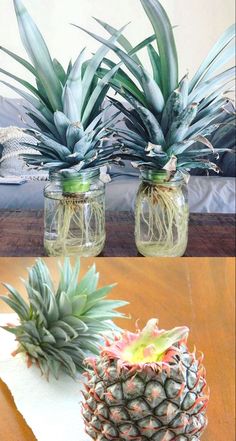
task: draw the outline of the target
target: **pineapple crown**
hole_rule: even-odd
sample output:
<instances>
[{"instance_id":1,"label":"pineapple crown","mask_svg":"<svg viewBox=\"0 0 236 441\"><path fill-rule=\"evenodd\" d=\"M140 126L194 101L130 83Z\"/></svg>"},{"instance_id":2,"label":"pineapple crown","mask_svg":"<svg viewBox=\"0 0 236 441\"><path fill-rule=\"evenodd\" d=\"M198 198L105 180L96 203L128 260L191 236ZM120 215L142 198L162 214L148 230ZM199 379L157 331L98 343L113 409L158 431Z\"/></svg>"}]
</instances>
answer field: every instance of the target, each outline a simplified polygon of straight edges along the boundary
<instances>
[{"instance_id":1,"label":"pineapple crown","mask_svg":"<svg viewBox=\"0 0 236 441\"><path fill-rule=\"evenodd\" d=\"M125 306L126 302L106 299L107 295L115 285L109 285L101 288L97 288L99 277L94 264L79 282L78 278L80 270L80 263L78 259L72 269L69 258L66 258L63 265L59 264L60 278L57 288L54 286L50 272L43 260L39 259L29 271L29 277L27 281L23 281L28 295L28 302L25 301L19 292L8 284L3 285L9 290L9 296L1 296L0 298L16 312L19 320L19 325L9 325L2 328L15 335L18 347L15 353L26 353L29 365L36 364L47 378L51 374L57 379L61 369L75 379L77 373L84 370L83 364L84 360L89 354L97 355L102 341L101 335L109 331L115 331L120 329L111 321L116 318L125 316L115 309Z\"/></svg>"},{"instance_id":2,"label":"pineapple crown","mask_svg":"<svg viewBox=\"0 0 236 441\"><path fill-rule=\"evenodd\" d=\"M47 168L56 170L71 169L78 171L88 168L96 168L117 159L115 143L111 146L109 139L110 130L118 116L119 111L107 120L102 105L109 88L109 81L118 69L117 65L100 79L96 73L109 49L105 44L99 48L95 54L88 60L85 59L85 48L81 51L74 63L70 61L66 71L58 60L52 58L43 36L25 7L21 0L14 0L14 5L22 42L30 60L30 62L3 47L0 49L26 68L34 77L34 82L30 83L1 68L0 72L20 84L24 89L19 88L5 81L0 81L16 92L29 103L31 107L25 106L28 114L39 129L30 133L34 135L38 142L37 146L29 144L33 149L37 149L42 155L32 154L24 156L28 163L34 165L43 165ZM108 40L113 44L122 33L124 27Z\"/></svg>"},{"instance_id":3,"label":"pineapple crown","mask_svg":"<svg viewBox=\"0 0 236 441\"><path fill-rule=\"evenodd\" d=\"M150 366L155 370L158 368L167 366L172 362L179 351L178 346L182 344L182 343L186 345L189 331L188 327L178 327L168 331L159 329L157 319L150 319L143 330L139 330L135 333L125 332L119 337L116 337L116 342L106 341L106 346L102 351L102 355L112 360L116 359L118 363L119 368L126 368L137 369L137 367L142 369L146 366ZM91 359L87 359L88 364L91 363Z\"/></svg>"},{"instance_id":4,"label":"pineapple crown","mask_svg":"<svg viewBox=\"0 0 236 441\"><path fill-rule=\"evenodd\" d=\"M121 157L132 160L138 167L159 170L163 169L173 173L177 170L199 168L212 169L218 172L217 166L208 159L211 154L217 155L227 149L219 149L215 150L208 138L219 126L218 118L224 113L228 100L226 95L233 86L235 71L233 67L218 73L228 61L234 57L234 46L232 42L235 36L235 24L228 28L216 43L191 80L186 76L179 82L178 65L178 57L173 30L168 15L158 0L140 0L154 30L155 34L141 43L139 48L146 47L152 68L152 73L148 72L142 63L136 52L132 52L132 45L124 36L117 41L122 47L104 39L99 36L80 28L101 43L106 45L120 58L119 69L110 80L110 86L133 108L128 110L123 103L113 98L109 98L114 106L123 113L127 128L117 130L117 140L120 144L121 150ZM99 74L102 79L116 64L106 58L103 60L105 67L99 68ZM117 30L106 23L98 21L111 35L116 35ZM232 113L226 123L233 124L235 118ZM128 69L129 75L122 68L122 64Z\"/></svg>"}]
</instances>

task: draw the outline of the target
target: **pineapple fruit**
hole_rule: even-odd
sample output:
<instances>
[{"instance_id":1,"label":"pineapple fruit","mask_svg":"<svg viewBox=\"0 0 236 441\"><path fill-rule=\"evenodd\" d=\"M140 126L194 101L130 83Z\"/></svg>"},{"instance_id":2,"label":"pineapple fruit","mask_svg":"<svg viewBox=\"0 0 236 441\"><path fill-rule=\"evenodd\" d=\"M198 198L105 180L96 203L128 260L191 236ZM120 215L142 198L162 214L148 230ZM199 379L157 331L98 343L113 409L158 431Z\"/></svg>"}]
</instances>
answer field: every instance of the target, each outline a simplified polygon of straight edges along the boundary
<instances>
[{"instance_id":1,"label":"pineapple fruit","mask_svg":"<svg viewBox=\"0 0 236 441\"><path fill-rule=\"evenodd\" d=\"M43 260L38 259L33 267L29 269L29 280L24 282L28 295L28 303L24 300L19 292L8 284L3 285L9 290L9 296L1 296L0 298L14 310L18 316L19 324L2 327L15 335L18 346L15 354L21 353L25 354L29 365L36 364L47 378L51 375L58 378L61 369L72 377L76 377L77 373L84 370L83 360L90 354L96 355L104 333L118 329L112 321L113 318L125 316L115 310L127 304L127 302L107 300L106 297L114 285L97 288L99 277L94 264L79 281L80 263L78 259L73 268L68 257L60 268L60 279L57 287L54 286L49 270Z\"/></svg>"},{"instance_id":2,"label":"pineapple fruit","mask_svg":"<svg viewBox=\"0 0 236 441\"><path fill-rule=\"evenodd\" d=\"M84 393L83 414L87 433L96 441L118 440L131 441L195 441L199 440L207 424L206 409L209 397L205 376L205 370L202 364L202 355L197 359L195 352L191 353L187 347L188 328L182 327L166 331L158 329L158 323L157 319L151 319L143 330L136 333L126 332L114 342L107 341L97 360L92 358L85 360L88 368L86 389Z\"/></svg>"}]
</instances>

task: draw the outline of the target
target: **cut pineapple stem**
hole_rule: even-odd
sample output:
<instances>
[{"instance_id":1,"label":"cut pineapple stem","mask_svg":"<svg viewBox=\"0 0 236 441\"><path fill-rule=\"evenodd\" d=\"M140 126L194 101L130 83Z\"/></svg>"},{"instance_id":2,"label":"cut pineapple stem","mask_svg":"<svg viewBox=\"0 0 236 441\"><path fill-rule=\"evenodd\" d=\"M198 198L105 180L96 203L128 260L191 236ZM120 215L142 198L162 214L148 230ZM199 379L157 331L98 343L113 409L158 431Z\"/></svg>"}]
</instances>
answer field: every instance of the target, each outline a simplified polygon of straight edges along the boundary
<instances>
[{"instance_id":1,"label":"cut pineapple stem","mask_svg":"<svg viewBox=\"0 0 236 441\"><path fill-rule=\"evenodd\" d=\"M83 193L89 191L91 183L89 180L84 181L81 177L81 179L78 179L77 176L74 180L73 178L63 180L62 184L63 192L64 194L73 193Z\"/></svg>"}]
</instances>

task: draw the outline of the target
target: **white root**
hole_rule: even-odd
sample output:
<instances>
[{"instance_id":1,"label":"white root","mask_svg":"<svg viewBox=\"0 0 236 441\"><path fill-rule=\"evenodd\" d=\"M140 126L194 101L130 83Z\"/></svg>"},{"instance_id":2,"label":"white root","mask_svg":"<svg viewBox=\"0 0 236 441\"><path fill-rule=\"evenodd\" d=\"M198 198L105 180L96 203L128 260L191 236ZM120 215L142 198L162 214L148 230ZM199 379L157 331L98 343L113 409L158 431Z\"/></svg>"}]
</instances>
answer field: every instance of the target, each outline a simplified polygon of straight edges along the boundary
<instances>
[{"instance_id":1,"label":"white root","mask_svg":"<svg viewBox=\"0 0 236 441\"><path fill-rule=\"evenodd\" d=\"M181 186L175 187L160 185L153 185L145 183L141 185L140 189L137 196L136 205L135 235L137 247L141 254L148 256L182 256L186 250L188 237L188 227L189 211L187 202L185 200Z\"/></svg>"},{"instance_id":2,"label":"white root","mask_svg":"<svg viewBox=\"0 0 236 441\"><path fill-rule=\"evenodd\" d=\"M50 223L47 227L45 242L45 247L48 254L52 256L64 255L97 256L101 251L105 242L105 219L103 203L95 197L85 201L80 198L63 196L60 200L55 201L57 207L51 219L49 214L46 224ZM55 223L56 225L56 238L55 235ZM49 237L53 237L52 241Z\"/></svg>"}]
</instances>

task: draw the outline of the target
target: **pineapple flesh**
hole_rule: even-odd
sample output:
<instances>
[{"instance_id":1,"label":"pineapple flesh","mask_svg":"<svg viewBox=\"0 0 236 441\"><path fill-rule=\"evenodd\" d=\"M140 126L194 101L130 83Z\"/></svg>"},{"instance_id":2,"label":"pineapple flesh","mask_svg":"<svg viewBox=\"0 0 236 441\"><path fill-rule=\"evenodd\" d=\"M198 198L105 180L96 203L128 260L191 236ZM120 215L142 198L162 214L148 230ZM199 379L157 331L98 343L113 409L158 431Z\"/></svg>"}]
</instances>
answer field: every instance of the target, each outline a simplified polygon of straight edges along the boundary
<instances>
[{"instance_id":1,"label":"pineapple flesh","mask_svg":"<svg viewBox=\"0 0 236 441\"><path fill-rule=\"evenodd\" d=\"M157 320L151 319L144 330L135 334L126 332L114 342L107 342L98 359L86 359L88 369L86 389L84 393L83 414L87 433L96 441L118 440L133 441L195 441L199 440L207 424L206 409L209 397L205 376L205 370L202 364L202 355L198 359L195 353L190 352L187 345L188 331L187 327L177 328L170 331L158 330Z\"/></svg>"}]
</instances>

